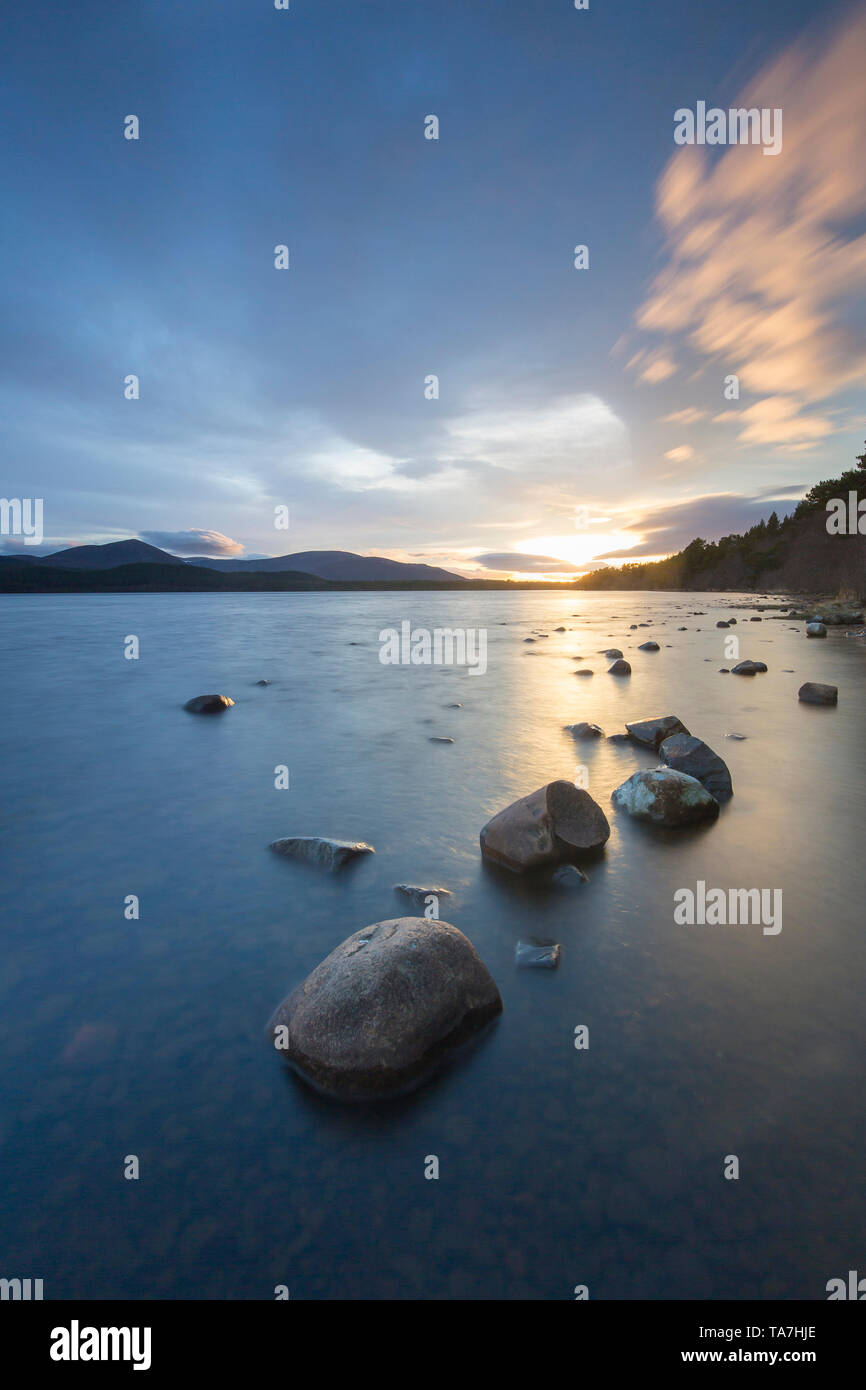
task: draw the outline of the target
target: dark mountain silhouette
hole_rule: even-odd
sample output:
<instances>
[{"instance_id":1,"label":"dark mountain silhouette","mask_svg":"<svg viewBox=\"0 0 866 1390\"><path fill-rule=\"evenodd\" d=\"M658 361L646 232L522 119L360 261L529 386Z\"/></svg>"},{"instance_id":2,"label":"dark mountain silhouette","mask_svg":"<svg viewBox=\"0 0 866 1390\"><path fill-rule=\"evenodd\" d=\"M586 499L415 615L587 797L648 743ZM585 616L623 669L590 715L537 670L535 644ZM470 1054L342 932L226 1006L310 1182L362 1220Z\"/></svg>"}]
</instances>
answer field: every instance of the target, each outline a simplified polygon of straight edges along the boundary
<instances>
[{"instance_id":1,"label":"dark mountain silhouette","mask_svg":"<svg viewBox=\"0 0 866 1390\"><path fill-rule=\"evenodd\" d=\"M335 551L309 551L263 559L214 559L210 557L196 557L189 560L190 564L216 570L242 573L259 572L301 571L325 579L341 581L413 580L448 581L459 577L448 571L421 563L407 563L374 556L361 556L351 552Z\"/></svg>"},{"instance_id":2,"label":"dark mountain silhouette","mask_svg":"<svg viewBox=\"0 0 866 1390\"><path fill-rule=\"evenodd\" d=\"M43 566L66 569L109 569L124 565L137 564L183 565L183 560L163 550L136 539L130 539L101 545L74 546L45 556L27 557Z\"/></svg>"},{"instance_id":3,"label":"dark mountain silhouette","mask_svg":"<svg viewBox=\"0 0 866 1390\"><path fill-rule=\"evenodd\" d=\"M418 581L445 582L460 578L445 570L423 564L403 563L379 557L369 557L341 551L312 551L283 556L254 559L206 557L181 558L135 538L101 545L75 546L41 557L23 551L3 558L51 568L83 570L107 570L129 565L189 566L211 570L218 573L296 573L303 576L347 582L386 581Z\"/></svg>"},{"instance_id":4,"label":"dark mountain silhouette","mask_svg":"<svg viewBox=\"0 0 866 1390\"><path fill-rule=\"evenodd\" d=\"M22 561L16 557L0 557L0 592L57 592L77 593L100 592L167 592L328 590L331 584L316 577L293 571L278 573L223 574L210 570L181 563L164 564L149 562L95 568L50 566L30 560Z\"/></svg>"}]
</instances>

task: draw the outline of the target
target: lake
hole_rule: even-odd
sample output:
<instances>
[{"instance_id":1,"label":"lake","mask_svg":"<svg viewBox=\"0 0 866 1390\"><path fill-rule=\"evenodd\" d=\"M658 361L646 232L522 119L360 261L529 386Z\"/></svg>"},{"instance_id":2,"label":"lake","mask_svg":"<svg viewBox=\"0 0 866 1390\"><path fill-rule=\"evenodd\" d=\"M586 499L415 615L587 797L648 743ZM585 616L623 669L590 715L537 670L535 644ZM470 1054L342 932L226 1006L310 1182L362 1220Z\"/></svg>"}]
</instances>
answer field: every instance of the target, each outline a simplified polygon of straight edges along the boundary
<instances>
[{"instance_id":1,"label":"lake","mask_svg":"<svg viewBox=\"0 0 866 1390\"><path fill-rule=\"evenodd\" d=\"M582 1284L593 1299L824 1299L827 1280L864 1265L866 1239L863 1201L866 940L862 907L864 643L837 630L815 641L794 624L735 594L452 592L0 596L4 712L2 1054L0 1276L44 1278L46 1299L272 1299L279 1284L295 1299L571 1299ZM454 892L441 914L468 935L499 986L505 1011L473 1049L409 1097L365 1107L325 1100L281 1065L263 1030L274 1007L340 941L365 925L412 912L392 891L396 883L442 884ZM656 831L610 806L611 790L657 758L634 745L574 740L562 727L584 719L621 733L626 720L672 712L728 762L735 792L715 823L687 831ZM611 839L577 891L511 875L481 863L477 834L494 812L554 778L575 779L579 767L611 823ZM697 883L783 891L783 927L675 925L674 892ZM402 624L486 630L488 669L381 664L379 632ZM368 840L376 854L334 877L270 854L269 841L294 834ZM530 934L562 944L558 971L517 970L514 945ZM769 672L750 678L719 674L730 635ZM236 707L214 718L187 715L183 702L211 690L232 696ZM838 708L805 707L795 695L806 679L838 684ZM615 679L598 651L616 645L633 664L631 678ZM126 1156L138 1156L139 1180L124 1179ZM439 1180L424 1178L427 1156L439 1157ZM139 638L139 659L123 658L127 636ZM139 920L125 918L127 896L139 897ZM289 768L289 789L275 788L276 767ZM739 1158L739 1179L723 1177L730 1155ZM584 1025L590 1047L575 1049L575 1029Z\"/></svg>"}]
</instances>

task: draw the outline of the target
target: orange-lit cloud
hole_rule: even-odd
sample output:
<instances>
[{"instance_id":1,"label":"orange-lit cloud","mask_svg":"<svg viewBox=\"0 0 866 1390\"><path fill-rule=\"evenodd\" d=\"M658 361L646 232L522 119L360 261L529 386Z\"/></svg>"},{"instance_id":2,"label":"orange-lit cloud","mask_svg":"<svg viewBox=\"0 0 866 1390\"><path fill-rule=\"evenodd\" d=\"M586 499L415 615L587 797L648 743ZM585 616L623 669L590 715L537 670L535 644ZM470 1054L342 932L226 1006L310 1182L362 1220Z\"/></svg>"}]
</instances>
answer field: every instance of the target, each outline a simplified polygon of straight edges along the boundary
<instances>
[{"instance_id":1,"label":"orange-lit cloud","mask_svg":"<svg viewBox=\"0 0 866 1390\"><path fill-rule=\"evenodd\" d=\"M784 144L779 157L767 160L759 146L733 145L714 159L701 147L683 147L669 161L657 189L657 212L667 232L669 262L656 278L636 317L640 328L663 338L631 359L645 381L646 363L664 360L684 345L739 378L742 391L768 398L738 413L741 443L804 448L836 427L824 417L811 415L814 404L866 379L866 348L848 325L846 310L866 285L866 237L856 225L866 211L866 80L866 14L838 29L822 49L799 43L766 69L730 105L784 109Z\"/></svg>"}]
</instances>

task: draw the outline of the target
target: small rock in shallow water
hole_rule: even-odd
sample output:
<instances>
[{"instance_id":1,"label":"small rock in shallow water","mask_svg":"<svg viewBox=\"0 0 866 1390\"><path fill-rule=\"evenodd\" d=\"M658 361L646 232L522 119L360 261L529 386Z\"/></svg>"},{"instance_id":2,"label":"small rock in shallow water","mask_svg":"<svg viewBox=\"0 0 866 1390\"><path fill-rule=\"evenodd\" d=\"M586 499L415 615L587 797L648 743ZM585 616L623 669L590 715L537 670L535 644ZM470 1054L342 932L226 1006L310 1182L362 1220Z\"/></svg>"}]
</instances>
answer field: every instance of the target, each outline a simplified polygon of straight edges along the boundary
<instances>
[{"instance_id":1,"label":"small rock in shallow water","mask_svg":"<svg viewBox=\"0 0 866 1390\"><path fill-rule=\"evenodd\" d=\"M838 701L838 687L833 685L810 682L806 682L799 688L798 695L799 702L822 705L836 705Z\"/></svg>"},{"instance_id":2,"label":"small rock in shallow water","mask_svg":"<svg viewBox=\"0 0 866 1390\"><path fill-rule=\"evenodd\" d=\"M656 651L660 650L658 642L651 640L639 645L639 650L646 651Z\"/></svg>"},{"instance_id":3,"label":"small rock in shallow water","mask_svg":"<svg viewBox=\"0 0 866 1390\"><path fill-rule=\"evenodd\" d=\"M430 736L429 741L436 743L449 744L453 744L455 740L451 737L443 736Z\"/></svg>"},{"instance_id":4,"label":"small rock in shallow water","mask_svg":"<svg viewBox=\"0 0 866 1390\"><path fill-rule=\"evenodd\" d=\"M553 875L553 883L559 887L571 889L578 887L589 881L587 875L575 865L565 864L556 869Z\"/></svg>"},{"instance_id":5,"label":"small rock in shallow water","mask_svg":"<svg viewBox=\"0 0 866 1390\"><path fill-rule=\"evenodd\" d=\"M573 725L564 726L566 731L571 733L575 738L596 738L603 737L603 730L598 726L594 724L586 722L581 722Z\"/></svg>"},{"instance_id":6,"label":"small rock in shallow water","mask_svg":"<svg viewBox=\"0 0 866 1390\"><path fill-rule=\"evenodd\" d=\"M258 686L268 686L270 683L270 681L266 679L261 679L254 683Z\"/></svg>"},{"instance_id":7,"label":"small rock in shallow water","mask_svg":"<svg viewBox=\"0 0 866 1390\"><path fill-rule=\"evenodd\" d=\"M740 733L734 732L730 732L725 735L726 738L738 741L745 741L747 737Z\"/></svg>"},{"instance_id":8,"label":"small rock in shallow water","mask_svg":"<svg viewBox=\"0 0 866 1390\"><path fill-rule=\"evenodd\" d=\"M593 672L590 668L581 668L572 673L575 675L583 677L592 676Z\"/></svg>"},{"instance_id":9,"label":"small rock in shallow water","mask_svg":"<svg viewBox=\"0 0 866 1390\"><path fill-rule=\"evenodd\" d=\"M233 706L235 702L229 697L217 694L211 694L193 698L185 703L184 709L190 712L207 714L221 712Z\"/></svg>"},{"instance_id":10,"label":"small rock in shallow water","mask_svg":"<svg viewBox=\"0 0 866 1390\"><path fill-rule=\"evenodd\" d=\"M748 660L743 660L731 669L731 673L750 676L760 672L766 672L768 668L765 663Z\"/></svg>"},{"instance_id":11,"label":"small rock in shallow water","mask_svg":"<svg viewBox=\"0 0 866 1390\"><path fill-rule=\"evenodd\" d=\"M621 744L633 744L633 740L629 734L616 733L608 736L607 742Z\"/></svg>"},{"instance_id":12,"label":"small rock in shallow water","mask_svg":"<svg viewBox=\"0 0 866 1390\"><path fill-rule=\"evenodd\" d=\"M453 896L452 891L441 887L425 887L407 884L395 884L393 887L395 892L409 899L416 907L423 908L427 905L427 900L432 896L436 898Z\"/></svg>"},{"instance_id":13,"label":"small rock in shallow water","mask_svg":"<svg viewBox=\"0 0 866 1390\"><path fill-rule=\"evenodd\" d=\"M631 674L631 666L626 660L620 659L616 659L608 669L608 673L617 676L626 676Z\"/></svg>"},{"instance_id":14,"label":"small rock in shallow water","mask_svg":"<svg viewBox=\"0 0 866 1390\"><path fill-rule=\"evenodd\" d=\"M726 620L721 620L716 622L716 628L726 628L730 625Z\"/></svg>"},{"instance_id":15,"label":"small rock in shallow water","mask_svg":"<svg viewBox=\"0 0 866 1390\"><path fill-rule=\"evenodd\" d=\"M272 851L282 857L298 859L334 871L361 856L375 853L373 847L364 842L350 842L320 837L289 837L274 841L269 846Z\"/></svg>"},{"instance_id":16,"label":"small rock in shallow water","mask_svg":"<svg viewBox=\"0 0 866 1390\"><path fill-rule=\"evenodd\" d=\"M519 968L552 969L557 969L560 959L561 949L558 943L541 941L531 937L528 941L518 941L515 950L515 963Z\"/></svg>"},{"instance_id":17,"label":"small rock in shallow water","mask_svg":"<svg viewBox=\"0 0 866 1390\"><path fill-rule=\"evenodd\" d=\"M827 634L827 629L822 622L811 622L806 625L806 633L809 638L826 638Z\"/></svg>"}]
</instances>

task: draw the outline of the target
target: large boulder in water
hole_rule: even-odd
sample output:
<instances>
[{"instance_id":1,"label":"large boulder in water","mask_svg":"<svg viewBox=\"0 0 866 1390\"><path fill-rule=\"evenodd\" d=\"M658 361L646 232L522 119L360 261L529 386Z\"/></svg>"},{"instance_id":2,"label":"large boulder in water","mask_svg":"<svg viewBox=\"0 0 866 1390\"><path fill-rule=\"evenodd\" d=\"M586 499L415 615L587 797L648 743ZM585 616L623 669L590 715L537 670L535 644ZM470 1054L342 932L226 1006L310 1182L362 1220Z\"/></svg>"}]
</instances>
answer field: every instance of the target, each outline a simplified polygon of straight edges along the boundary
<instances>
[{"instance_id":1,"label":"large boulder in water","mask_svg":"<svg viewBox=\"0 0 866 1390\"><path fill-rule=\"evenodd\" d=\"M219 694L209 694L193 698L185 703L184 710L195 713L219 713L233 706L235 702L229 697Z\"/></svg>"},{"instance_id":2,"label":"large boulder in water","mask_svg":"<svg viewBox=\"0 0 866 1390\"><path fill-rule=\"evenodd\" d=\"M688 728L675 716L670 715L644 719L626 724L626 729L633 740L656 751L665 739L676 734L689 734Z\"/></svg>"},{"instance_id":3,"label":"large boulder in water","mask_svg":"<svg viewBox=\"0 0 866 1390\"><path fill-rule=\"evenodd\" d=\"M822 705L836 705L838 701L838 687L833 685L813 682L805 682L798 691L798 698L800 702Z\"/></svg>"},{"instance_id":4,"label":"large boulder in water","mask_svg":"<svg viewBox=\"0 0 866 1390\"><path fill-rule=\"evenodd\" d=\"M663 741L659 750L660 761L667 766L696 778L718 802L729 799L733 794L731 774L724 760L700 739L684 734L676 734Z\"/></svg>"},{"instance_id":5,"label":"large boulder in water","mask_svg":"<svg viewBox=\"0 0 866 1390\"><path fill-rule=\"evenodd\" d=\"M668 767L659 768L637 772L611 794L614 805L639 819L666 827L678 827L692 824L718 816L719 804L696 778Z\"/></svg>"},{"instance_id":6,"label":"large boulder in water","mask_svg":"<svg viewBox=\"0 0 866 1390\"><path fill-rule=\"evenodd\" d=\"M621 659L615 659L608 669L608 673L617 676L626 676L631 675L631 667L628 661Z\"/></svg>"},{"instance_id":7,"label":"large boulder in water","mask_svg":"<svg viewBox=\"0 0 866 1390\"><path fill-rule=\"evenodd\" d=\"M610 826L602 809L587 792L564 780L557 780L520 799L493 817L480 832L481 851L484 857L519 873L544 865L568 860L577 852L600 849L610 837Z\"/></svg>"},{"instance_id":8,"label":"large boulder in water","mask_svg":"<svg viewBox=\"0 0 866 1390\"><path fill-rule=\"evenodd\" d=\"M350 842L320 837L289 837L273 841L269 846L271 850L282 857L298 859L311 863L330 871L335 871L360 856L375 853L373 847L363 842Z\"/></svg>"},{"instance_id":9,"label":"large boulder in water","mask_svg":"<svg viewBox=\"0 0 866 1390\"><path fill-rule=\"evenodd\" d=\"M409 1090L503 1009L498 988L471 943L458 929L444 921L415 917L404 917L380 922L353 934L332 951L278 1008L269 1025L271 1038L280 1055L317 1089L338 1099L363 1101Z\"/></svg>"}]
</instances>

